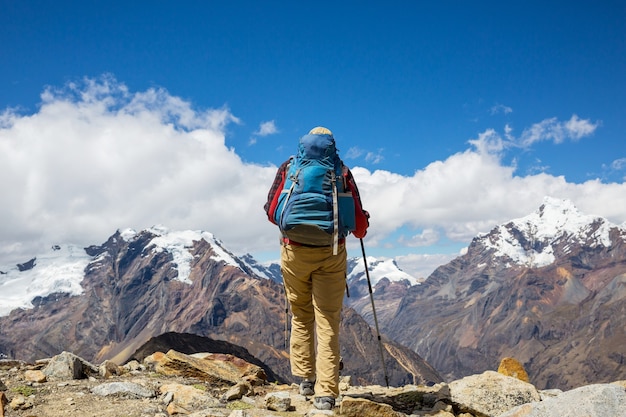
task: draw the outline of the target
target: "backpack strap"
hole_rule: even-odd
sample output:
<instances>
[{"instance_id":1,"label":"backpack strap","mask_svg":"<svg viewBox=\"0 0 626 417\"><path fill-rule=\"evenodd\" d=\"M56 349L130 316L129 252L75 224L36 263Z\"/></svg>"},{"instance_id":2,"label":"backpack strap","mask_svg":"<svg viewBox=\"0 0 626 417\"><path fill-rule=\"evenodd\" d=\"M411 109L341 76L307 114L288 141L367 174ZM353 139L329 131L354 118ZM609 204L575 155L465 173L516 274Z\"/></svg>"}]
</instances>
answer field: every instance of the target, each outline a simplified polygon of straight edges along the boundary
<instances>
[{"instance_id":1,"label":"backpack strap","mask_svg":"<svg viewBox=\"0 0 626 417\"><path fill-rule=\"evenodd\" d=\"M300 170L297 170L293 178L289 178L292 182L292 183L287 193L284 204L285 205L287 204L294 189L297 182L298 175ZM278 225L282 225L283 221L283 217L286 210L282 210ZM286 172L287 174L290 166L288 164Z\"/></svg>"},{"instance_id":2,"label":"backpack strap","mask_svg":"<svg viewBox=\"0 0 626 417\"><path fill-rule=\"evenodd\" d=\"M332 171L332 178L333 204L333 255L337 255L338 251L339 231L339 226L338 219L339 217L338 200L337 179L334 171Z\"/></svg>"},{"instance_id":3,"label":"backpack strap","mask_svg":"<svg viewBox=\"0 0 626 417\"><path fill-rule=\"evenodd\" d=\"M288 171L293 157L291 157L281 165L278 170L275 177L274 182L268 193L268 198L267 202L264 206L268 219L272 223L276 224L276 220L274 218L278 203L281 192L283 190Z\"/></svg>"}]
</instances>

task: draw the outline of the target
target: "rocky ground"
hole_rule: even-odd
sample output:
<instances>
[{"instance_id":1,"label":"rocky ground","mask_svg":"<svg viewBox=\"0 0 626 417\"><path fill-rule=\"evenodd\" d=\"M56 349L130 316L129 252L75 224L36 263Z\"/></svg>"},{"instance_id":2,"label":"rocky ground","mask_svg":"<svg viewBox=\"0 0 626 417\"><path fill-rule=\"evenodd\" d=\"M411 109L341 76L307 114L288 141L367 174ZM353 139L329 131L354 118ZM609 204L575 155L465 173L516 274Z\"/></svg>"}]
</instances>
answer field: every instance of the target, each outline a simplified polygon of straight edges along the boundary
<instances>
[{"instance_id":1,"label":"rocky ground","mask_svg":"<svg viewBox=\"0 0 626 417\"><path fill-rule=\"evenodd\" d=\"M0 360L0 396L3 400L4 417L41 417L74 416L101 417L167 417L175 415L194 417L314 417L331 415L357 417L477 417L492 416L515 417L579 416L594 417L626 417L626 382L592 385L565 392L557 390L540 391L524 380L528 378L523 369L513 366L501 367L498 372L490 371L451 382L430 386L381 387L377 386L350 386L350 377L342 377L341 395L334 410L322 411L313 408L312 399L299 395L297 385L284 385L266 382L263 369L230 355L206 354L187 355L174 351L149 355L141 364L134 361L121 367L109 361L96 366L68 352L33 364L9 360Z\"/></svg>"}]
</instances>

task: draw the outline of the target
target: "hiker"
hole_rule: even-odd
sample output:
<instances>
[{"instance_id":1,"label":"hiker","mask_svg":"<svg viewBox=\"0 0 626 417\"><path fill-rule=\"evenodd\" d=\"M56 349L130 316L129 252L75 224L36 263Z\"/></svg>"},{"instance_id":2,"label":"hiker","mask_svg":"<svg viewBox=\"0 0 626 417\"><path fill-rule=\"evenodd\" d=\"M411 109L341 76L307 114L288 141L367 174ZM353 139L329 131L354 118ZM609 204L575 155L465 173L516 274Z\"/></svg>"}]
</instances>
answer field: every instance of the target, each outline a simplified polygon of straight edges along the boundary
<instances>
[{"instance_id":1,"label":"hiker","mask_svg":"<svg viewBox=\"0 0 626 417\"><path fill-rule=\"evenodd\" d=\"M316 127L300 139L297 155L284 162L278 169L264 208L271 222L278 225L281 232L281 268L286 294L292 313L290 347L290 363L293 376L301 378L300 394L314 397L314 407L321 410L332 410L339 393L339 374L340 362L339 333L343 296L346 287L347 257L344 240L350 232L358 238L364 238L369 226L369 215L362 207L358 189L351 173L338 157L332 132L324 127Z\"/></svg>"}]
</instances>

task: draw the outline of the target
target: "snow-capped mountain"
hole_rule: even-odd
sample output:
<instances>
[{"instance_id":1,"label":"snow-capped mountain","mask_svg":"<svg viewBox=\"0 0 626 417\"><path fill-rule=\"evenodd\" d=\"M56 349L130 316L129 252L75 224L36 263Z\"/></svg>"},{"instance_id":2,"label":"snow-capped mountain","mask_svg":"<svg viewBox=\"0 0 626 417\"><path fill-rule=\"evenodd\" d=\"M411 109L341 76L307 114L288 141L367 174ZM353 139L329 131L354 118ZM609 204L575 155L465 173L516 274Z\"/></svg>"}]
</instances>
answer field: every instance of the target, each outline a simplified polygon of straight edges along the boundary
<instances>
[{"instance_id":1,"label":"snow-capped mountain","mask_svg":"<svg viewBox=\"0 0 626 417\"><path fill-rule=\"evenodd\" d=\"M93 246L85 249L66 244L52 246L48 251L22 264L14 265L0 266L0 317L7 315L16 308L33 308L32 300L56 293L63 293L71 295L79 295L83 293L81 282L84 276L84 269L100 256L107 256ZM145 245L141 256L147 256L151 253L169 253L173 259L171 266L176 272L174 279L191 285L189 277L193 260L192 250L195 242L204 241L211 245L215 253L212 258L227 265L235 266L248 274L282 283L282 277L279 263L260 264L249 254L239 257L230 252L212 233L196 230L172 231L165 227L156 225L140 233L132 229L119 230L118 237L113 236L113 244L118 238L133 247L135 241L142 238L144 232L149 233L152 237ZM418 285L418 280L401 270L393 259L378 259L368 256L367 261L371 285L375 287L383 278L393 282L402 282L409 285ZM348 282L353 293L357 293L356 286L366 284L365 264L362 257L348 259Z\"/></svg>"},{"instance_id":2,"label":"snow-capped mountain","mask_svg":"<svg viewBox=\"0 0 626 417\"><path fill-rule=\"evenodd\" d=\"M545 197L544 202L538 210L531 214L522 218L512 220L506 224L498 226L488 233L478 236L475 240L476 244L480 244L493 249L493 258L507 258L511 263L535 268L549 265L556 261L555 251L561 250L565 254L571 251L572 247L576 245L583 245L590 248L604 247L608 248L612 244L610 232L615 229L622 230L622 237L626 239L625 229L609 222L604 218L581 214L571 201Z\"/></svg>"},{"instance_id":3,"label":"snow-capped mountain","mask_svg":"<svg viewBox=\"0 0 626 417\"><path fill-rule=\"evenodd\" d=\"M366 257L370 281L373 287L381 280L385 278L393 282L405 281L410 285L418 285L420 281L413 276L403 271L397 264L395 260L390 258L378 259L374 257ZM280 264L276 262L272 262L264 264L259 263L250 255L246 255L240 258L245 264L259 276L265 278L271 279L277 282L282 282L282 277L280 269ZM355 284L360 281L368 279L365 273L365 263L362 257L348 258L347 265L347 280L350 285Z\"/></svg>"},{"instance_id":4,"label":"snow-capped mountain","mask_svg":"<svg viewBox=\"0 0 626 417\"><path fill-rule=\"evenodd\" d=\"M8 306L0 319L0 356L30 361L51 356L67 350L93 361L109 359L122 363L151 338L169 332L186 333L227 341L245 348L284 380L290 381L288 354L285 350L285 319L283 286L262 271L251 257L237 258L210 233L198 231L169 231L161 226L137 232L132 230L118 231L103 244L89 246L83 250L70 246L55 246L50 252L36 257L20 265L2 268L0 276L0 303ZM381 366L368 359L377 354L378 342L366 321L353 310L346 308L343 313L341 341L345 366L350 368L354 380L362 383L383 382ZM440 382L442 378L414 352L388 339L383 339L391 355L386 362L390 383L400 385L415 381Z\"/></svg>"},{"instance_id":5,"label":"snow-capped mountain","mask_svg":"<svg viewBox=\"0 0 626 417\"><path fill-rule=\"evenodd\" d=\"M390 336L413 348L422 355L450 380L495 368L503 357L513 356L524 364L534 384L541 388L557 388L566 389L586 383L626 378L626 291L626 229L603 218L580 213L571 202L547 197L538 210L522 218L494 227L492 231L474 238L465 254L438 268L421 285L408 288L392 318L382 317L382 326Z\"/></svg>"},{"instance_id":6,"label":"snow-capped mountain","mask_svg":"<svg viewBox=\"0 0 626 417\"><path fill-rule=\"evenodd\" d=\"M465 254L438 268L422 284L399 269L393 260L366 258L382 334L407 345L451 379L497 367L501 357L512 356L524 363L536 386L566 388L600 381L626 379L626 350L626 225L616 225L603 218L580 213L570 201L547 198L540 208L527 216L497 226L473 239ZM278 264L261 265L250 256L235 257L211 233L196 231L171 232L159 226L140 232L127 230L115 233L106 243L82 249L62 244L19 265L0 267L0 354L49 355L70 348L87 357L108 358L127 354L149 338L168 331L195 333L238 342L283 374L289 368L279 350L283 344L284 312L280 272ZM360 313L342 321L342 326L351 326L345 337L367 336L375 351L375 341L361 317L373 322L364 258L351 258L348 263L349 296L345 304ZM366 375L373 370L360 367L368 361L358 354L347 359L351 367ZM398 379L406 378L405 365L394 361ZM342 346L360 346L363 340L342 340ZM419 372L430 373L422 364Z\"/></svg>"},{"instance_id":7,"label":"snow-capped mountain","mask_svg":"<svg viewBox=\"0 0 626 417\"><path fill-rule=\"evenodd\" d=\"M405 281L410 285L419 285L419 282L416 278L405 272L399 267L394 259L378 259L374 257L366 257L365 262L361 256L357 258L352 258L348 260L348 269L347 280L350 285L355 284L362 280L366 280L367 276L365 272L365 265L367 264L371 285L375 287L381 280L385 278L392 282L398 282Z\"/></svg>"},{"instance_id":8,"label":"snow-capped mountain","mask_svg":"<svg viewBox=\"0 0 626 417\"><path fill-rule=\"evenodd\" d=\"M40 254L23 264L4 266L0 266L0 317L7 315L16 308L33 308L32 300L56 293L62 293L70 295L81 295L84 291L81 285L86 267L92 263L97 263L99 256L108 256L107 252L100 252L93 246L85 249L70 245L54 245L46 253ZM211 259L238 267L248 273L248 265L241 261L224 247L221 241L215 238L212 233L201 231L171 231L162 226L155 226L146 230L152 237L147 243L140 256L148 256L152 253L169 253L173 259L171 266L176 272L174 279L191 285L189 277L193 258L191 251L195 242L203 240L210 244L215 252ZM132 229L126 229L113 236L113 244L120 238L133 248L133 243L143 235Z\"/></svg>"}]
</instances>

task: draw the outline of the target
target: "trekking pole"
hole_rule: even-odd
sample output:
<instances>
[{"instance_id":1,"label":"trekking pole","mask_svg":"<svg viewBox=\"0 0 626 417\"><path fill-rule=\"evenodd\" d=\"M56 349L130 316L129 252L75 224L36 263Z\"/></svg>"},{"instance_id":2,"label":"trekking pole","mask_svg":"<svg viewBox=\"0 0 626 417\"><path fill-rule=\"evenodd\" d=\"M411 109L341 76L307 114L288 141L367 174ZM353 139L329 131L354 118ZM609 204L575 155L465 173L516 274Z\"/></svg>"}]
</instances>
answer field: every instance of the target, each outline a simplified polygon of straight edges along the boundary
<instances>
[{"instance_id":1,"label":"trekking pole","mask_svg":"<svg viewBox=\"0 0 626 417\"><path fill-rule=\"evenodd\" d=\"M289 308L287 294L286 289L284 286L285 298L285 308L284 306L285 311L285 315L284 336L284 344L285 350L288 350L288 314Z\"/></svg>"},{"instance_id":2,"label":"trekking pole","mask_svg":"<svg viewBox=\"0 0 626 417\"><path fill-rule=\"evenodd\" d=\"M367 280L368 284L370 300L371 300L374 321L377 334L378 341L381 360L382 363L386 387L389 388L389 381L384 360L383 351L383 347L375 308L372 288L369 273L363 240L361 237L360 241Z\"/></svg>"}]
</instances>

